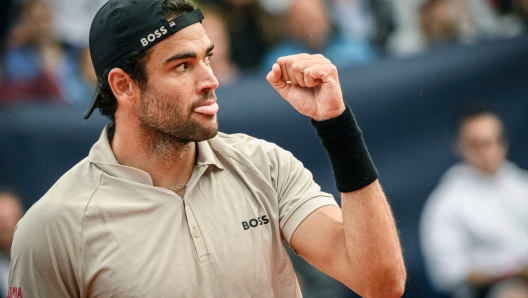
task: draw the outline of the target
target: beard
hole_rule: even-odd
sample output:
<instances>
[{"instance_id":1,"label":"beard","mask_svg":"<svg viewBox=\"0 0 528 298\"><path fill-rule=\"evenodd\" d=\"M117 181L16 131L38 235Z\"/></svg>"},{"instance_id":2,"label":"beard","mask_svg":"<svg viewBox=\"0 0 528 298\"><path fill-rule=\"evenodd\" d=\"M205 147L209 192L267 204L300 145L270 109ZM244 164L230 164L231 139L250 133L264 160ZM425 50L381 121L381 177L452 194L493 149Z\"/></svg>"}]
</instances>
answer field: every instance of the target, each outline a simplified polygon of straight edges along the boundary
<instances>
[{"instance_id":1,"label":"beard","mask_svg":"<svg viewBox=\"0 0 528 298\"><path fill-rule=\"evenodd\" d=\"M144 143L151 148L152 153L163 153L158 151L164 151L177 145L183 145L192 142L200 142L214 137L218 131L218 127L216 115L200 115L200 118L211 118L200 123L192 118L195 114L194 109L201 105L206 101L216 97L214 91L203 94L201 98L189 106L185 105L180 98L175 98L160 94L147 86L142 92L138 109L138 115Z\"/></svg>"}]
</instances>

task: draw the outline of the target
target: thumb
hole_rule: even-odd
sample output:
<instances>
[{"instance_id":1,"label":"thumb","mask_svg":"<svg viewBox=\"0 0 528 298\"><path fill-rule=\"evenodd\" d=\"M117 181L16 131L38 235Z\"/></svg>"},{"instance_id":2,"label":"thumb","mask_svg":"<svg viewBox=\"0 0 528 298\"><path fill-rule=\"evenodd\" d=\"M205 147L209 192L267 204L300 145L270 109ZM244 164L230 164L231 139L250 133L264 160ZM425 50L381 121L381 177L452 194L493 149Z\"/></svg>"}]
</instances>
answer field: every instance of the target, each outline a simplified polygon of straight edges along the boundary
<instances>
[{"instance_id":1,"label":"thumb","mask_svg":"<svg viewBox=\"0 0 528 298\"><path fill-rule=\"evenodd\" d=\"M275 90L283 97L285 97L285 96L291 87L291 84L288 84L282 77L281 70L280 66L276 63L272 66L271 70L266 77L266 79Z\"/></svg>"}]
</instances>

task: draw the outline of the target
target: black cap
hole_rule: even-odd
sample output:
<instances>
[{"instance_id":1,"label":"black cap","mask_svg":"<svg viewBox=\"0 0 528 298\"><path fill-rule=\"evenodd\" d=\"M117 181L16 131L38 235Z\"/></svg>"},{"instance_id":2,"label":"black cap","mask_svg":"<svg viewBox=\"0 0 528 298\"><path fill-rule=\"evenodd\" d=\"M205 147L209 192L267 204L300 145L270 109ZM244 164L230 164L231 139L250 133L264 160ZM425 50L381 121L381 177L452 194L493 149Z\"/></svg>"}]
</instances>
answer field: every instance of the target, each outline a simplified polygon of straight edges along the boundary
<instances>
[{"instance_id":1,"label":"black cap","mask_svg":"<svg viewBox=\"0 0 528 298\"><path fill-rule=\"evenodd\" d=\"M97 13L92 22L89 37L89 45L93 66L98 77L102 77L106 70L118 67L120 63L131 58L134 52L143 52L165 38L190 25L201 21L204 17L199 9L179 16L172 20L167 21L163 12L163 5L166 0L108 0ZM84 119L89 119L94 109L98 106L99 90L96 90L84 114Z\"/></svg>"}]
</instances>

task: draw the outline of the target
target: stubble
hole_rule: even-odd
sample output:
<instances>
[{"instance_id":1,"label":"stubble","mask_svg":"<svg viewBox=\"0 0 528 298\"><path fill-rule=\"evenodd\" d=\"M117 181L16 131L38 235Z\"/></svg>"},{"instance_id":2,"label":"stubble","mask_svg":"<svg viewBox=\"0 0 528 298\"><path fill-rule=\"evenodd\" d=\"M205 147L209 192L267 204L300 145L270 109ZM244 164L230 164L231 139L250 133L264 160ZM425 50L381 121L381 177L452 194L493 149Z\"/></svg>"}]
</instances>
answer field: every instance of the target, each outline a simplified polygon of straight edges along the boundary
<instances>
[{"instance_id":1,"label":"stubble","mask_svg":"<svg viewBox=\"0 0 528 298\"><path fill-rule=\"evenodd\" d=\"M148 152L159 159L168 161L176 155L182 155L194 147L194 142L200 142L214 137L218 131L218 126L216 116L200 116L202 117L212 117L205 125L193 119L194 109L202 104L206 101L212 98L216 98L214 91L205 94L198 100L190 106L185 105L180 98L168 98L148 88L143 92L138 109L138 116L140 124L141 136L142 142Z\"/></svg>"}]
</instances>

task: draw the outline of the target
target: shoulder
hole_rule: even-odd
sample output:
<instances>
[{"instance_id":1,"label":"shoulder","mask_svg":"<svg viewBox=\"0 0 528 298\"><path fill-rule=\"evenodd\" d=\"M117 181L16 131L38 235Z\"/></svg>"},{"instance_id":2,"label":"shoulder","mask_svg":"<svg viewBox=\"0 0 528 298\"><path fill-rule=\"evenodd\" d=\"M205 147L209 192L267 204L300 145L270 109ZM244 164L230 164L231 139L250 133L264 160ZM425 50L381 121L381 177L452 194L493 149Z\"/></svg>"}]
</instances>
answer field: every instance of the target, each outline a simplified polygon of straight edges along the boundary
<instances>
[{"instance_id":1,"label":"shoulder","mask_svg":"<svg viewBox=\"0 0 528 298\"><path fill-rule=\"evenodd\" d=\"M47 193L30 208L18 223L15 232L11 252L12 263L10 283L22 286L29 295L47 293L46 297L59 297L57 292L61 293L60 297L67 297L64 292L74 293L79 291L78 287L81 283L82 269L81 246L80 239L82 235L82 222L86 208L92 196L98 187L101 174L101 170L92 164L85 158L65 174L53 185ZM61 288L55 287L58 280L65 286Z\"/></svg>"},{"instance_id":2,"label":"shoulder","mask_svg":"<svg viewBox=\"0 0 528 298\"><path fill-rule=\"evenodd\" d=\"M212 149L215 153L224 157L236 168L243 167L252 170L269 181L275 181L277 177L286 174L291 173L293 168L298 169L303 168L302 163L295 158L290 152L273 143L260 139L249 136L245 134L231 134L219 133L217 136L209 141Z\"/></svg>"},{"instance_id":3,"label":"shoulder","mask_svg":"<svg viewBox=\"0 0 528 298\"><path fill-rule=\"evenodd\" d=\"M273 147L280 148L276 144L245 134L241 133L229 134L219 132L215 139L221 140L225 143L240 151L249 146L253 148L256 147Z\"/></svg>"},{"instance_id":4,"label":"shoulder","mask_svg":"<svg viewBox=\"0 0 528 298\"><path fill-rule=\"evenodd\" d=\"M252 160L258 161L258 160L263 159L270 160L282 158L289 158L294 156L290 152L273 143L247 135L239 133L237 134L231 134L219 133L210 143L213 150L220 150L224 153L233 156L240 155Z\"/></svg>"},{"instance_id":5,"label":"shoulder","mask_svg":"<svg viewBox=\"0 0 528 298\"><path fill-rule=\"evenodd\" d=\"M473 184L475 179L475 170L466 165L462 163L458 163L450 167L442 176L432 194L439 193L445 193L458 192L462 191L467 190L467 186Z\"/></svg>"},{"instance_id":6,"label":"shoulder","mask_svg":"<svg viewBox=\"0 0 528 298\"><path fill-rule=\"evenodd\" d=\"M452 212L451 208L456 208L465 199L467 199L473 196L472 191L474 183L473 179L472 170L465 164L460 163L452 166L443 174L438 184L431 193L428 198L424 208L426 212L440 213L445 212Z\"/></svg>"},{"instance_id":7,"label":"shoulder","mask_svg":"<svg viewBox=\"0 0 528 298\"><path fill-rule=\"evenodd\" d=\"M514 163L510 161L505 161L503 167L502 165L501 171L504 171L507 175L511 177L514 176L518 179L523 180L528 183L528 171L519 167L519 166Z\"/></svg>"},{"instance_id":8,"label":"shoulder","mask_svg":"<svg viewBox=\"0 0 528 298\"><path fill-rule=\"evenodd\" d=\"M54 235L58 232L67 232L64 230L72 230L82 218L85 209L91 197L98 187L102 171L91 163L85 158L63 175L26 213L23 218L19 223L17 231L26 230L36 232L46 232L42 235Z\"/></svg>"}]
</instances>

